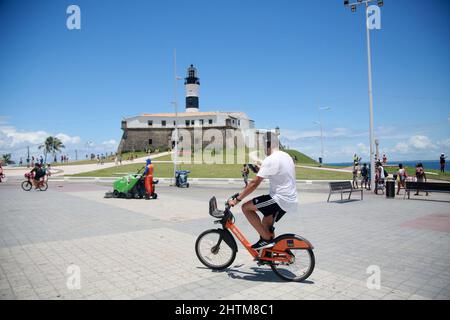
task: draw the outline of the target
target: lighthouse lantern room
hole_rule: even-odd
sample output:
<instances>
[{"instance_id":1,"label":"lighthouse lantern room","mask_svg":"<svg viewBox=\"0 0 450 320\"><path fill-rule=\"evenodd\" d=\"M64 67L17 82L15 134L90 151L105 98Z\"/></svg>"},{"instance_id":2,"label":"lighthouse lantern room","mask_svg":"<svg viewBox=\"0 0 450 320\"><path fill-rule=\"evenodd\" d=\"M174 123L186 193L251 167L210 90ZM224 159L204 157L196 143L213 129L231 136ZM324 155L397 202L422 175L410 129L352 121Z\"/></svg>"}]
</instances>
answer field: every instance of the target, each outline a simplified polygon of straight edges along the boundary
<instances>
[{"instance_id":1,"label":"lighthouse lantern room","mask_svg":"<svg viewBox=\"0 0 450 320\"><path fill-rule=\"evenodd\" d=\"M191 64L187 71L187 76L185 79L186 101L186 112L199 112L199 88L200 82L197 76L197 69Z\"/></svg>"}]
</instances>

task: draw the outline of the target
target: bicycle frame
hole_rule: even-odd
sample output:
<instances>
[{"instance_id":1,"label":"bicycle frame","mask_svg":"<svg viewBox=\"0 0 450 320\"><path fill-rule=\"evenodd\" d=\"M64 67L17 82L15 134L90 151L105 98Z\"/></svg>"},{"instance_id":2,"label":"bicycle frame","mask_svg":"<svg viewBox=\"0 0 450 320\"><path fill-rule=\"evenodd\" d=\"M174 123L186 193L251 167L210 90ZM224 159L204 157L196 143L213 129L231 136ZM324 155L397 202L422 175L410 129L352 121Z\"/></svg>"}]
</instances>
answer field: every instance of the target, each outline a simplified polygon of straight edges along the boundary
<instances>
[{"instance_id":1,"label":"bicycle frame","mask_svg":"<svg viewBox=\"0 0 450 320\"><path fill-rule=\"evenodd\" d=\"M291 263L292 256L287 253L286 250L293 249L314 249L310 242L298 236L301 240L294 238L295 234L285 234L280 236L275 239L276 244L271 248L264 249L259 252L257 250L253 249L250 243L235 224L232 220L233 216L230 211L230 215L226 222L223 225L224 229L229 230L242 244L247 250L253 258L262 261L269 261L287 263Z\"/></svg>"}]
</instances>

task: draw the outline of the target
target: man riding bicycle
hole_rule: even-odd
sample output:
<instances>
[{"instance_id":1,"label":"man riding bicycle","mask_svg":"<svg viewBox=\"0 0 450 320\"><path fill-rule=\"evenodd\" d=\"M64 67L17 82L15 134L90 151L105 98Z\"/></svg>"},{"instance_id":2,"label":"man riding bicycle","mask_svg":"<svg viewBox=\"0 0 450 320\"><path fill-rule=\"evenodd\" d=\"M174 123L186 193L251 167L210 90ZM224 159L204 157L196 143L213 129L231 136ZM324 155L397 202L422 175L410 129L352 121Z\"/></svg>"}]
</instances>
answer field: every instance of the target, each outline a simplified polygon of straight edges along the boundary
<instances>
[{"instance_id":1,"label":"man riding bicycle","mask_svg":"<svg viewBox=\"0 0 450 320\"><path fill-rule=\"evenodd\" d=\"M244 203L242 206L242 211L250 223L260 235L260 240L251 247L257 250L273 247L274 230L273 224L279 220L286 212L296 212L298 201L296 185L296 176L294 163L290 155L284 152L279 150L279 143L277 135L271 132L266 132L264 142L266 157L257 171L257 175L239 195L235 199L229 200L228 204L232 207L252 193L261 183L265 179L269 179L270 187L269 195L262 195ZM262 221L256 211L262 212L263 216Z\"/></svg>"},{"instance_id":2,"label":"man riding bicycle","mask_svg":"<svg viewBox=\"0 0 450 320\"><path fill-rule=\"evenodd\" d=\"M37 188L41 178L45 177L45 171L42 169L40 164L36 162L34 167L30 172L30 174L33 174L34 172L34 176L32 182L32 183L36 190Z\"/></svg>"}]
</instances>

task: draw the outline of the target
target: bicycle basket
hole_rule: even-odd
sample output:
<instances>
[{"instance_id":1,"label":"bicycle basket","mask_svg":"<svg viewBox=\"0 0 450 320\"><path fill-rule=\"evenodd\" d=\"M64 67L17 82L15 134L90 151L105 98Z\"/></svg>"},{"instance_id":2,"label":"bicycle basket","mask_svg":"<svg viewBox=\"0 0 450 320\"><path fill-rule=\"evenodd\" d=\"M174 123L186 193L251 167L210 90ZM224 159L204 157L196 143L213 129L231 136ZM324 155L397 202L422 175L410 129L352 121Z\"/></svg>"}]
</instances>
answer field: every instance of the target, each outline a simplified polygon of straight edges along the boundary
<instances>
[{"instance_id":1,"label":"bicycle basket","mask_svg":"<svg viewBox=\"0 0 450 320\"><path fill-rule=\"evenodd\" d=\"M224 211L218 209L217 206L217 201L215 197L215 196L211 198L209 202L209 214L214 217L216 218L220 218L224 217Z\"/></svg>"}]
</instances>

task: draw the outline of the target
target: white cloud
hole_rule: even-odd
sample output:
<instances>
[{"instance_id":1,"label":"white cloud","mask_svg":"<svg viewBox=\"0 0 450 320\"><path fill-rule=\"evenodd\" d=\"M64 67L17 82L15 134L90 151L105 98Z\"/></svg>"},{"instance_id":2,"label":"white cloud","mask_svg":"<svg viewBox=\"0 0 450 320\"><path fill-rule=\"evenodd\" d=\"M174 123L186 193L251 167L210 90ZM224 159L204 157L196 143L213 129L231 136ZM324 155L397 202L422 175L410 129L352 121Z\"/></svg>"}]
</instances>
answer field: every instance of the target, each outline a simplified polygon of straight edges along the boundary
<instances>
[{"instance_id":1,"label":"white cloud","mask_svg":"<svg viewBox=\"0 0 450 320\"><path fill-rule=\"evenodd\" d=\"M358 143L357 145L357 149L359 154L369 154L370 152L369 148L363 143Z\"/></svg>"},{"instance_id":2,"label":"white cloud","mask_svg":"<svg viewBox=\"0 0 450 320\"><path fill-rule=\"evenodd\" d=\"M438 142L438 146L439 145L441 149L445 150L449 150L450 148L450 138L448 138L444 140Z\"/></svg>"},{"instance_id":3,"label":"white cloud","mask_svg":"<svg viewBox=\"0 0 450 320\"><path fill-rule=\"evenodd\" d=\"M405 154L409 151L409 147L407 143L401 142L400 142L396 144L394 148L393 148L388 151L395 153Z\"/></svg>"},{"instance_id":4,"label":"white cloud","mask_svg":"<svg viewBox=\"0 0 450 320\"><path fill-rule=\"evenodd\" d=\"M102 145L109 146L115 146L117 145L117 141L113 139L112 139L102 142Z\"/></svg>"},{"instance_id":5,"label":"white cloud","mask_svg":"<svg viewBox=\"0 0 450 320\"><path fill-rule=\"evenodd\" d=\"M80 143L81 139L79 136L76 136L72 137L68 135L63 133L60 133L56 135L56 138L60 139L63 144L68 145L75 145Z\"/></svg>"},{"instance_id":6,"label":"white cloud","mask_svg":"<svg viewBox=\"0 0 450 320\"><path fill-rule=\"evenodd\" d=\"M410 138L408 142L408 145L415 149L422 150L431 149L435 149L438 147L432 143L430 139L426 136L419 135L415 135Z\"/></svg>"},{"instance_id":7,"label":"white cloud","mask_svg":"<svg viewBox=\"0 0 450 320\"><path fill-rule=\"evenodd\" d=\"M32 131L18 130L12 126L0 126L0 148L6 151L14 149L26 148L28 146L35 147L43 143L46 138L51 135L45 131ZM77 136L73 136L73 137L63 133L60 133L55 136L58 138L66 145L76 145L80 143L81 139Z\"/></svg>"},{"instance_id":8,"label":"white cloud","mask_svg":"<svg viewBox=\"0 0 450 320\"><path fill-rule=\"evenodd\" d=\"M288 130L282 130L281 133L281 138L293 141L293 140L297 140L301 139L310 138L320 137L320 130L309 130L302 131L292 130L286 129Z\"/></svg>"},{"instance_id":9,"label":"white cloud","mask_svg":"<svg viewBox=\"0 0 450 320\"><path fill-rule=\"evenodd\" d=\"M0 136L2 143L2 148L13 148L25 144L33 144L31 145L42 143L48 135L45 131L17 131L14 127L10 126L0 126Z\"/></svg>"}]
</instances>

